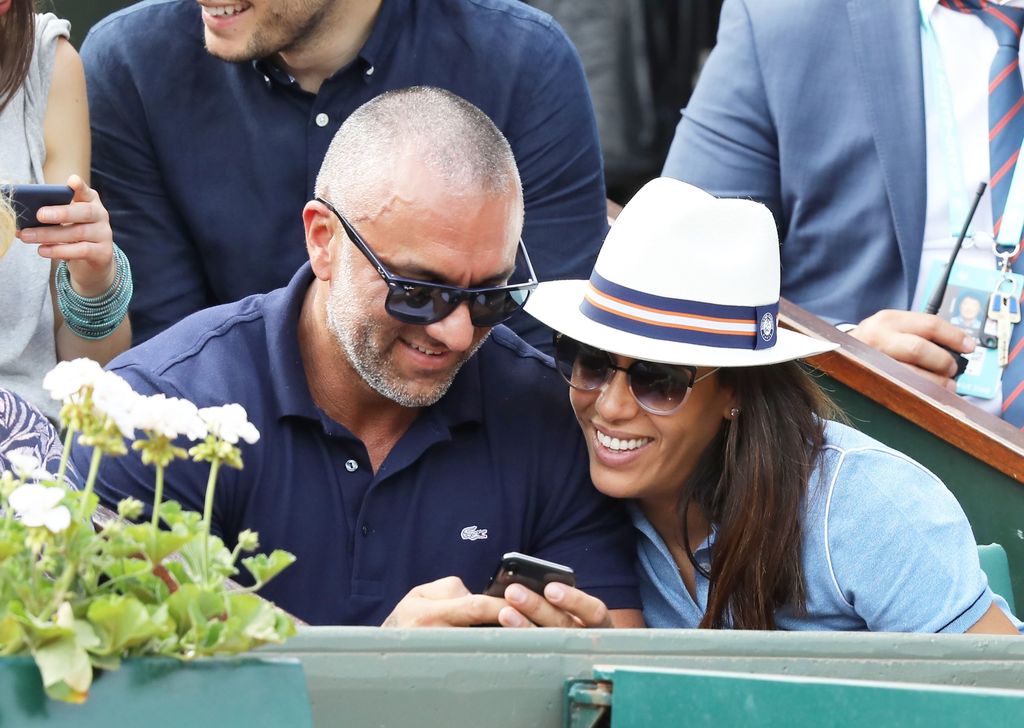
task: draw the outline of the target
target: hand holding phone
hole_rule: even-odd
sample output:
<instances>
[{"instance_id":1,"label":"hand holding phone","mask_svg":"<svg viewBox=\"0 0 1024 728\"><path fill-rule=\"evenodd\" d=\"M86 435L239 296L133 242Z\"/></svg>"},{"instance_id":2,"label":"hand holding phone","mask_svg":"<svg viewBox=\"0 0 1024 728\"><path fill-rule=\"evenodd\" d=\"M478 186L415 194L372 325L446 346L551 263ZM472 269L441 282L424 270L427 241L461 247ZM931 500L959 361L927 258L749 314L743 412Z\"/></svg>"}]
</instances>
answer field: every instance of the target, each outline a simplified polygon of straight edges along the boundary
<instances>
[{"instance_id":1,"label":"hand holding phone","mask_svg":"<svg viewBox=\"0 0 1024 728\"><path fill-rule=\"evenodd\" d=\"M71 280L76 291L84 296L93 297L103 295L114 282L117 272L113 249L113 236L108 214L97 193L79 175L70 175L67 186L51 185L13 185L1 191L9 195L18 214L18 236L22 243L36 247L40 256L51 260L66 261ZM52 217L52 224L38 223L37 214L45 206Z\"/></svg>"},{"instance_id":2,"label":"hand holding phone","mask_svg":"<svg viewBox=\"0 0 1024 728\"><path fill-rule=\"evenodd\" d=\"M557 563L533 557L516 552L509 552L504 555L494 575L491 579L484 593L489 596L503 597L507 586L511 584L520 584L539 594L543 594L544 588L548 583L557 582L571 587L575 587L575 574L571 568Z\"/></svg>"}]
</instances>

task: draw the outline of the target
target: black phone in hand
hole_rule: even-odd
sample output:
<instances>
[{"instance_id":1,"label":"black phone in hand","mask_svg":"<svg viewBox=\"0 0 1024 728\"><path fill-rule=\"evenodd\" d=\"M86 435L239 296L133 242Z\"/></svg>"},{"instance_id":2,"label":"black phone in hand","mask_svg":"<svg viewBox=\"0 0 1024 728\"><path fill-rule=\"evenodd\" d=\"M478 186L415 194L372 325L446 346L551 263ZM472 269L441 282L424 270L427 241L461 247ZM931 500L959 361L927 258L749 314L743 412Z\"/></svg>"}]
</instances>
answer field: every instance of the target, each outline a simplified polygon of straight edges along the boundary
<instances>
[{"instance_id":1,"label":"black phone in hand","mask_svg":"<svg viewBox=\"0 0 1024 728\"><path fill-rule=\"evenodd\" d=\"M484 593L490 596L503 597L506 587L513 583L520 584L539 594L543 594L544 588L548 583L555 582L564 584L571 587L575 587L575 574L571 568L557 563L515 552L509 552L504 555L494 575L491 579Z\"/></svg>"},{"instance_id":2,"label":"black phone in hand","mask_svg":"<svg viewBox=\"0 0 1024 728\"><path fill-rule=\"evenodd\" d=\"M0 185L0 196L9 201L16 215L16 226L19 230L28 228L45 226L52 223L42 223L37 220L37 213L41 207L67 205L73 200L74 192L71 187L64 185L26 184L18 185Z\"/></svg>"}]
</instances>

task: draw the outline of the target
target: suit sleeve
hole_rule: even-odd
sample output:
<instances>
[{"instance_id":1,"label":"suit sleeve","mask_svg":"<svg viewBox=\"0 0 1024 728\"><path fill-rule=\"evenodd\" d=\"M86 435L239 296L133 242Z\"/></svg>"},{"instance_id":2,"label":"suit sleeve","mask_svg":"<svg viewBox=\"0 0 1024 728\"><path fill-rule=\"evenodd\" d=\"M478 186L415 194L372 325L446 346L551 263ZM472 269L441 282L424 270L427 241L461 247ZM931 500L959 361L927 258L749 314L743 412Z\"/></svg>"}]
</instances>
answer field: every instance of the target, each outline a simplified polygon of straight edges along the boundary
<instances>
[{"instance_id":1,"label":"suit sleeve","mask_svg":"<svg viewBox=\"0 0 1024 728\"><path fill-rule=\"evenodd\" d=\"M137 77L130 56L131 44L116 35L116 20L95 27L83 45L81 54L86 72L92 131L92 180L109 212L115 241L124 251L131 262L135 287L130 310L135 344L147 339L187 315L208 305L206 285L197 249L176 207L161 170L161 161L150 136L147 115L154 110L147 109L140 91L146 81Z\"/></svg>"},{"instance_id":2,"label":"suit sleeve","mask_svg":"<svg viewBox=\"0 0 1024 728\"><path fill-rule=\"evenodd\" d=\"M779 147L772 111L766 90L756 34L744 0L726 0L723 6L716 45L702 70L698 83L678 125L662 174L690 183L720 197L752 198L767 205L780 226L785 227L781 206ZM776 48L767 52L786 52Z\"/></svg>"}]
</instances>

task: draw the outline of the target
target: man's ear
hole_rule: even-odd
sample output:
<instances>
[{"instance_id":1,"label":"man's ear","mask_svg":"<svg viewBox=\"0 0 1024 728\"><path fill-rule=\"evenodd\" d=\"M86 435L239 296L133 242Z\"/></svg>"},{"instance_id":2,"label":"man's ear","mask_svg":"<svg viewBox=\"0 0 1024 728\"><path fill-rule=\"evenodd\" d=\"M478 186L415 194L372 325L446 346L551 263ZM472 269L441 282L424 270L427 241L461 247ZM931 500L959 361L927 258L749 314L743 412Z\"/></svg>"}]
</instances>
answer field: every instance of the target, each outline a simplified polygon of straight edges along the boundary
<instances>
[{"instance_id":1,"label":"man's ear","mask_svg":"<svg viewBox=\"0 0 1024 728\"><path fill-rule=\"evenodd\" d=\"M314 273L319 280L330 281L334 248L331 244L333 238L331 222L333 215L323 204L314 200L307 203L303 210L303 220L307 253Z\"/></svg>"}]
</instances>

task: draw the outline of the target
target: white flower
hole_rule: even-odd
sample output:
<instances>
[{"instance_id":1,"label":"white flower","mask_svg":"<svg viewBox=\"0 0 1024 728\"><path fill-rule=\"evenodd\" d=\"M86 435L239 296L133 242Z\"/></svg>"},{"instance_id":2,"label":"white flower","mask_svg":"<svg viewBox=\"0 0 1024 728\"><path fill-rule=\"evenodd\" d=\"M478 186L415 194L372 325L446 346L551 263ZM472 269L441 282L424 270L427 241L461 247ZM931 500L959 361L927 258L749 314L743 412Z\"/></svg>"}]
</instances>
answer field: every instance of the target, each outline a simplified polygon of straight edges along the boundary
<instances>
[{"instance_id":1,"label":"white flower","mask_svg":"<svg viewBox=\"0 0 1024 728\"><path fill-rule=\"evenodd\" d=\"M85 387L93 386L103 373L102 367L95 361L84 358L79 358L73 360L60 362L46 374L43 380L43 386L50 394L53 399L65 401L70 399Z\"/></svg>"},{"instance_id":2,"label":"white flower","mask_svg":"<svg viewBox=\"0 0 1024 728\"><path fill-rule=\"evenodd\" d=\"M240 438L253 445L259 438L259 432L252 423L248 422L246 410L239 404L233 403L217 407L208 407L199 409L199 415L207 425L210 434L232 445L237 443Z\"/></svg>"},{"instance_id":3,"label":"white flower","mask_svg":"<svg viewBox=\"0 0 1024 728\"><path fill-rule=\"evenodd\" d=\"M136 401L134 413L134 423L135 427L172 440L183 434L193 441L204 438L207 433L207 428L196 406L190 401L178 398L169 398L162 394L145 397L140 396Z\"/></svg>"},{"instance_id":4,"label":"white flower","mask_svg":"<svg viewBox=\"0 0 1024 728\"><path fill-rule=\"evenodd\" d=\"M21 448L4 454L9 461L15 475L21 480L39 480L50 479L54 476L41 467L41 462L33 451L27 448Z\"/></svg>"},{"instance_id":5,"label":"white flower","mask_svg":"<svg viewBox=\"0 0 1024 728\"><path fill-rule=\"evenodd\" d=\"M112 372L102 371L93 384L93 404L96 410L110 418L123 436L130 439L134 438L134 427L135 409L140 397L123 378Z\"/></svg>"},{"instance_id":6,"label":"white flower","mask_svg":"<svg viewBox=\"0 0 1024 728\"><path fill-rule=\"evenodd\" d=\"M58 533L70 526L71 516L69 509L61 504L66 492L60 487L49 487L33 483L20 486L9 497L9 504L24 525L32 528L44 526L53 533Z\"/></svg>"}]
</instances>

